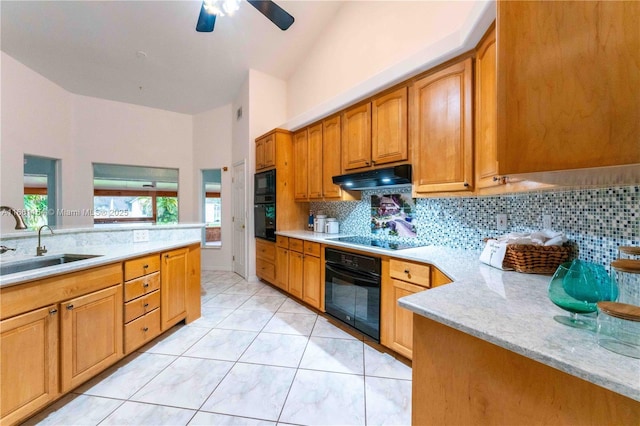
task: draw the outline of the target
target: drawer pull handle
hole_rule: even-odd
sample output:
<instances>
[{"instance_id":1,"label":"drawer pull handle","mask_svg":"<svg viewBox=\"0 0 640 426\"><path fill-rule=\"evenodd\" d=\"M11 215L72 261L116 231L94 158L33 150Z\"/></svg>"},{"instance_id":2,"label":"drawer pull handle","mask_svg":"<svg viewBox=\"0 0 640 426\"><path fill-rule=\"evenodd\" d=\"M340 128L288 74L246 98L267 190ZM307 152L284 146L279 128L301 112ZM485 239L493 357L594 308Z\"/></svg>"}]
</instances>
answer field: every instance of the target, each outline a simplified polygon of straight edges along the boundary
<instances>
[{"instance_id":1,"label":"drawer pull handle","mask_svg":"<svg viewBox=\"0 0 640 426\"><path fill-rule=\"evenodd\" d=\"M59 311L55 308L54 308L50 310L49 313L51 315L53 315L57 313Z\"/></svg>"},{"instance_id":2,"label":"drawer pull handle","mask_svg":"<svg viewBox=\"0 0 640 426\"><path fill-rule=\"evenodd\" d=\"M406 274L410 274L410 270L409 269L405 269L404 272Z\"/></svg>"},{"instance_id":3,"label":"drawer pull handle","mask_svg":"<svg viewBox=\"0 0 640 426\"><path fill-rule=\"evenodd\" d=\"M144 264L143 267L144 269L148 269L149 265L148 264Z\"/></svg>"},{"instance_id":4,"label":"drawer pull handle","mask_svg":"<svg viewBox=\"0 0 640 426\"><path fill-rule=\"evenodd\" d=\"M146 332L150 329L148 327L144 327L143 330L145 332Z\"/></svg>"},{"instance_id":5,"label":"drawer pull handle","mask_svg":"<svg viewBox=\"0 0 640 426\"><path fill-rule=\"evenodd\" d=\"M66 309L68 310L72 310L74 307L74 305L72 304L68 304L70 305L67 305Z\"/></svg>"},{"instance_id":6,"label":"drawer pull handle","mask_svg":"<svg viewBox=\"0 0 640 426\"><path fill-rule=\"evenodd\" d=\"M149 303L145 303L144 306L146 309L149 305Z\"/></svg>"},{"instance_id":7,"label":"drawer pull handle","mask_svg":"<svg viewBox=\"0 0 640 426\"><path fill-rule=\"evenodd\" d=\"M164 258L165 256L165 259L169 259L170 257L170 255L169 254L165 254Z\"/></svg>"}]
</instances>

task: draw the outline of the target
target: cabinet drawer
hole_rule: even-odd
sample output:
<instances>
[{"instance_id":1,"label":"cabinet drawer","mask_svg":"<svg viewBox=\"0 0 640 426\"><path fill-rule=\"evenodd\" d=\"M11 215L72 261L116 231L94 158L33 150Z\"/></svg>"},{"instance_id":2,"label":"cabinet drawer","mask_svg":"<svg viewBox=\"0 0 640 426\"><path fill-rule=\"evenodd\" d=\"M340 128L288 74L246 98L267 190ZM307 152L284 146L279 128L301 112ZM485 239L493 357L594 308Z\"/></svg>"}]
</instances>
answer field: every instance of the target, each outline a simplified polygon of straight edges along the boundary
<instances>
[{"instance_id":1,"label":"cabinet drawer","mask_svg":"<svg viewBox=\"0 0 640 426\"><path fill-rule=\"evenodd\" d=\"M125 353L129 353L159 335L161 330L160 323L160 309L156 309L137 319L128 323L124 326L125 342Z\"/></svg>"},{"instance_id":2,"label":"cabinet drawer","mask_svg":"<svg viewBox=\"0 0 640 426\"><path fill-rule=\"evenodd\" d=\"M319 257L320 255L320 243L312 242L308 241L304 241L304 253L312 256Z\"/></svg>"},{"instance_id":3,"label":"cabinet drawer","mask_svg":"<svg viewBox=\"0 0 640 426\"><path fill-rule=\"evenodd\" d=\"M147 313L152 311L160 306L160 291L156 290L146 295L125 303L124 310L124 322L127 323Z\"/></svg>"},{"instance_id":4,"label":"cabinet drawer","mask_svg":"<svg viewBox=\"0 0 640 426\"><path fill-rule=\"evenodd\" d=\"M301 253L303 252L304 242L303 240L290 238L289 241L289 249L293 251L296 251Z\"/></svg>"},{"instance_id":5,"label":"cabinet drawer","mask_svg":"<svg viewBox=\"0 0 640 426\"><path fill-rule=\"evenodd\" d=\"M288 248L289 246L289 239L290 238L278 235L276 237L276 243L277 247Z\"/></svg>"},{"instance_id":6,"label":"cabinet drawer","mask_svg":"<svg viewBox=\"0 0 640 426\"><path fill-rule=\"evenodd\" d=\"M408 282L425 287L430 287L430 266L411 262L394 259L390 259L389 263L390 269L390 277Z\"/></svg>"},{"instance_id":7,"label":"cabinet drawer","mask_svg":"<svg viewBox=\"0 0 640 426\"><path fill-rule=\"evenodd\" d=\"M158 272L145 276L126 282L124 288L124 301L127 302L141 296L152 292L160 288L160 273Z\"/></svg>"},{"instance_id":8,"label":"cabinet drawer","mask_svg":"<svg viewBox=\"0 0 640 426\"><path fill-rule=\"evenodd\" d=\"M126 281L140 277L160 270L160 259L158 254L131 260L124 262L124 280Z\"/></svg>"},{"instance_id":9,"label":"cabinet drawer","mask_svg":"<svg viewBox=\"0 0 640 426\"><path fill-rule=\"evenodd\" d=\"M275 262L275 244L267 241L256 239L256 256L257 258L266 260L271 262Z\"/></svg>"},{"instance_id":10,"label":"cabinet drawer","mask_svg":"<svg viewBox=\"0 0 640 426\"><path fill-rule=\"evenodd\" d=\"M274 283L276 278L275 267L275 263L268 262L262 259L256 259L256 275L261 278L269 282Z\"/></svg>"}]
</instances>

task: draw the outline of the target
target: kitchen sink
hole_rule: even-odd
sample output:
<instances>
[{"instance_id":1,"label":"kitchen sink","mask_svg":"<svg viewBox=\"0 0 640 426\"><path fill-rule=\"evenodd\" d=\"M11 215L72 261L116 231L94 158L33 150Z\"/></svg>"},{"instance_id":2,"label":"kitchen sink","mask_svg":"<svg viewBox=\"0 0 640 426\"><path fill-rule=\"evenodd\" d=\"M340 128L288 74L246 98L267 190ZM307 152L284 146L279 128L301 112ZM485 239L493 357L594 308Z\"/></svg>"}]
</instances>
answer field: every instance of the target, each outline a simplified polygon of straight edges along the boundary
<instances>
[{"instance_id":1,"label":"kitchen sink","mask_svg":"<svg viewBox=\"0 0 640 426\"><path fill-rule=\"evenodd\" d=\"M0 265L0 275L5 275L53 266L60 265L68 263L92 258L102 256L100 255L72 254L61 254L59 255L54 255L10 262Z\"/></svg>"}]
</instances>

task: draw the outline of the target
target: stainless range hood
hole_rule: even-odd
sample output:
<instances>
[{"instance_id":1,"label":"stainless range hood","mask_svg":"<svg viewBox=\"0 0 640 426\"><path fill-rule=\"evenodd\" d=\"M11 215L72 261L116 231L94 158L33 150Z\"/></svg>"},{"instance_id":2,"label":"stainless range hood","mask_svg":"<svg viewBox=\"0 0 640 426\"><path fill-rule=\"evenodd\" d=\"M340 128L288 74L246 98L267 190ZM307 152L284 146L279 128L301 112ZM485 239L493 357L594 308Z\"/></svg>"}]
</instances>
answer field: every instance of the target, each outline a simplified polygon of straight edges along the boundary
<instances>
[{"instance_id":1,"label":"stainless range hood","mask_svg":"<svg viewBox=\"0 0 640 426\"><path fill-rule=\"evenodd\" d=\"M339 185L346 190L359 190L391 186L411 184L412 175L410 163L398 166L342 175L333 177L333 183Z\"/></svg>"}]
</instances>

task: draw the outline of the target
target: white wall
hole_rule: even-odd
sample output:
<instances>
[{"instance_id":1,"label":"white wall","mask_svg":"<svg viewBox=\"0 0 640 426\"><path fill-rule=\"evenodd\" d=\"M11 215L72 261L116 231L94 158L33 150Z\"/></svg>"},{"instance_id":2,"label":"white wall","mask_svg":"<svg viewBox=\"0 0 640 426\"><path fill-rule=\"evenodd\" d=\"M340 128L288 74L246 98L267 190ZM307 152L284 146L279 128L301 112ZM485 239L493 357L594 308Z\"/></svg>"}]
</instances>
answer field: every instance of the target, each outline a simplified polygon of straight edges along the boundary
<instances>
[{"instance_id":1,"label":"white wall","mask_svg":"<svg viewBox=\"0 0 640 426\"><path fill-rule=\"evenodd\" d=\"M28 154L61 159L61 202L58 209L93 209L93 181L92 162L179 168L180 220L184 222L196 222L197 212L192 201L196 195L193 178L192 116L117 102L71 94L2 52L2 141L0 202L20 209L23 205L23 155ZM70 226L88 225L94 223L91 216L61 216L59 225ZM2 230L10 230L13 226L12 218L2 217Z\"/></svg>"},{"instance_id":2,"label":"white wall","mask_svg":"<svg viewBox=\"0 0 640 426\"><path fill-rule=\"evenodd\" d=\"M310 50L307 58L288 80L288 121L283 127L294 130L372 94L473 48L495 16L495 5L493 1L351 1L344 4L322 36ZM471 31L477 26L481 27L479 31Z\"/></svg>"},{"instance_id":3,"label":"white wall","mask_svg":"<svg viewBox=\"0 0 640 426\"><path fill-rule=\"evenodd\" d=\"M218 248L205 248L201 249L202 269L209 270L232 270L232 262L233 225L232 220L232 149L232 104L225 106L193 116L193 181L196 195L193 199L193 207L198 214L197 221L203 223L202 208L203 197L201 192L202 184L202 170L227 167L228 171L222 171L221 178L222 221L221 228L222 247Z\"/></svg>"},{"instance_id":4,"label":"white wall","mask_svg":"<svg viewBox=\"0 0 640 426\"><path fill-rule=\"evenodd\" d=\"M2 119L0 145L0 204L23 209L23 162L25 153L58 159L62 161L63 166L73 164L73 152L71 146L71 137L72 95L1 51L1 113ZM11 231L15 225L13 218L2 215L0 226L1 233ZM62 193L62 205L72 194L66 191ZM69 174L63 171L63 178Z\"/></svg>"}]
</instances>

